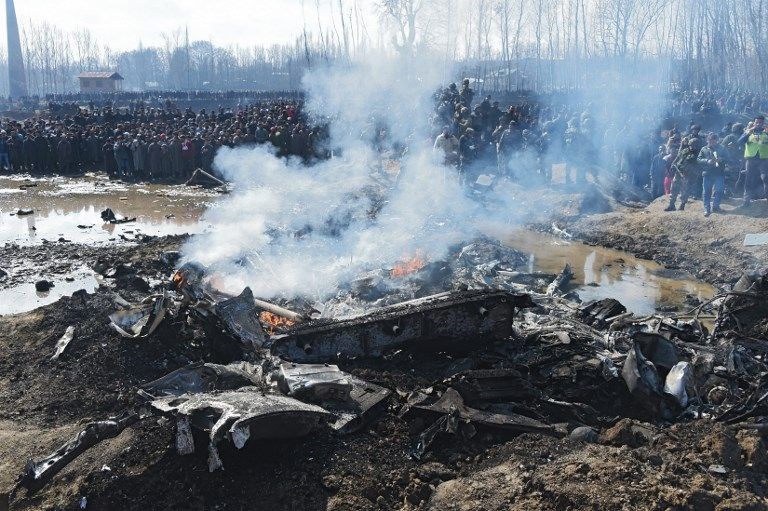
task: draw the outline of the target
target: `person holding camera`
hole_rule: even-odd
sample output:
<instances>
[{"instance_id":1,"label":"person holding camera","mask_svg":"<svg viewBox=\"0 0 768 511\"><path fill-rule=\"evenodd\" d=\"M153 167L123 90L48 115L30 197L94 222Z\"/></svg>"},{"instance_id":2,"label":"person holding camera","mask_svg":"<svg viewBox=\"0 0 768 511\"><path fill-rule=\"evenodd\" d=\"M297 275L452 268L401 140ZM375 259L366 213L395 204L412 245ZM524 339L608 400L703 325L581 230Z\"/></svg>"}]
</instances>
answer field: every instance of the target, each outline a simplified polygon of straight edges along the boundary
<instances>
[{"instance_id":1,"label":"person holding camera","mask_svg":"<svg viewBox=\"0 0 768 511\"><path fill-rule=\"evenodd\" d=\"M768 195L768 134L765 130L764 123L765 119L763 115L759 115L749 124L739 140L739 144L744 144L744 154L746 169L744 192L744 201L742 207L748 206L752 200Z\"/></svg>"}]
</instances>

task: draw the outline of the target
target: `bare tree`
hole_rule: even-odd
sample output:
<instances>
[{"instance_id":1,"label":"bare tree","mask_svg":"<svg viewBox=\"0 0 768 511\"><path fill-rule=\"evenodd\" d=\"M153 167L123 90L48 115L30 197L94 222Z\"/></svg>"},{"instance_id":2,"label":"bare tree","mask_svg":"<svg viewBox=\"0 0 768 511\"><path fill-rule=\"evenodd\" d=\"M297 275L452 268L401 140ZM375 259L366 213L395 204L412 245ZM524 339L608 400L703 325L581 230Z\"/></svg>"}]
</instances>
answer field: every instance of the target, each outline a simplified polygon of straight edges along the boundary
<instances>
[{"instance_id":1,"label":"bare tree","mask_svg":"<svg viewBox=\"0 0 768 511\"><path fill-rule=\"evenodd\" d=\"M477 88L509 89L530 87L540 90L562 87L585 87L599 79L606 81L617 78L656 85L716 88L735 86L752 88L768 84L768 0L549 0L375 0L374 5L382 26L368 31L366 12L371 0L317 0L303 8L304 26L292 44L216 47L212 41L188 41L181 29L162 34L160 47L144 47L141 42L131 51L114 51L96 39L87 28L69 32L47 22L28 22L21 27L22 45L30 93L42 94L77 90L76 74L85 70L117 69L126 77L125 87L140 89L149 83L164 88L264 88L298 86L303 73L318 62L344 63L363 58L373 51L393 51L409 57L426 54L443 64L444 81L453 81L459 74L478 78ZM531 83L522 79L531 74Z\"/></svg>"},{"instance_id":2,"label":"bare tree","mask_svg":"<svg viewBox=\"0 0 768 511\"><path fill-rule=\"evenodd\" d=\"M424 0L380 0L378 6L386 21L388 21L394 29L392 40L393 45L401 55L410 57L415 55L417 31L417 22L419 14L424 7Z\"/></svg>"}]
</instances>

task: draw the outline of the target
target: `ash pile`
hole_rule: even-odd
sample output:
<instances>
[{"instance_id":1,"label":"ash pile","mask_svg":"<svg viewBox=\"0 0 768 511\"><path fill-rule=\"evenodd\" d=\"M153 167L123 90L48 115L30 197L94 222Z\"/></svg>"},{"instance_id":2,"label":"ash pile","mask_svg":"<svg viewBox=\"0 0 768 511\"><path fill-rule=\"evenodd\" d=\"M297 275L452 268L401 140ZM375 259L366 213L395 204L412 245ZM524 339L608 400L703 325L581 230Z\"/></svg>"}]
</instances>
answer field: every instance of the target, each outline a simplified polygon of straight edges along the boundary
<instances>
[{"instance_id":1,"label":"ash pile","mask_svg":"<svg viewBox=\"0 0 768 511\"><path fill-rule=\"evenodd\" d=\"M91 423L49 456L29 462L18 483L32 492L45 485L65 466L89 448L150 417L166 417L176 424L175 448L180 456L204 449L211 472L223 468L221 449L238 450L250 442L279 438L301 438L325 427L339 435L351 435L389 413L409 422L412 433L411 457L420 460L436 440L461 442L489 429L514 435L531 432L595 443L604 432L631 418L635 434L651 435L670 425L695 419L708 419L764 433L768 428L768 369L764 361L768 323L768 272L743 276L734 288L691 310L675 315L635 316L614 298L582 303L567 287L573 273L567 265L559 276L530 273L526 256L491 239L479 238L466 245L455 247L444 261L427 261L417 256L389 268L366 272L337 290L336 295L320 304L301 298L256 298L248 287L235 297L216 290L216 272L188 262L171 275L161 291L134 305L115 295L116 310L108 317L117 335L151 343L164 323L180 330L180 336L205 347L200 359L136 389L144 404L117 417ZM372 359L397 363L405 358L424 361L418 380L432 383L416 387L388 380L372 381L356 370ZM706 314L716 319L709 329L702 320Z\"/></svg>"}]
</instances>

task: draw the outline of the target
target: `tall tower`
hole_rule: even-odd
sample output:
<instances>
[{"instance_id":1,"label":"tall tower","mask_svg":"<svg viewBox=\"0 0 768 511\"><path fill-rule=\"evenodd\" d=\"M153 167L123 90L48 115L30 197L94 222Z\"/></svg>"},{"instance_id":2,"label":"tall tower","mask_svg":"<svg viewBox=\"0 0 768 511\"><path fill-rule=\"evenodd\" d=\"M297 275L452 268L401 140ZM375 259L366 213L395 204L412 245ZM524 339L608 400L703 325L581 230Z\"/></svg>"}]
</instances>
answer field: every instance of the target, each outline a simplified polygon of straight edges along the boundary
<instances>
[{"instance_id":1,"label":"tall tower","mask_svg":"<svg viewBox=\"0 0 768 511\"><path fill-rule=\"evenodd\" d=\"M8 60L9 90L9 94L11 98L19 98L27 95L27 84L19 33L14 3L14 0L6 0L7 36Z\"/></svg>"}]
</instances>

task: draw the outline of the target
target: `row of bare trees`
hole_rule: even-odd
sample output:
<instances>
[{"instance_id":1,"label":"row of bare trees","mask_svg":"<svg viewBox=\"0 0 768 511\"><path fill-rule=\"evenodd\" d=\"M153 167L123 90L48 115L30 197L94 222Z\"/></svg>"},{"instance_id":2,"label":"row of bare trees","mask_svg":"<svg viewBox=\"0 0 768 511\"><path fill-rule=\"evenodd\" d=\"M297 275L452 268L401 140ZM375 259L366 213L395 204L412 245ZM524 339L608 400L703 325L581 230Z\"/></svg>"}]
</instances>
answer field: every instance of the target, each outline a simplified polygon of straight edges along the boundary
<instances>
[{"instance_id":1,"label":"row of bare trees","mask_svg":"<svg viewBox=\"0 0 768 511\"><path fill-rule=\"evenodd\" d=\"M682 87L765 89L768 79L768 0L432 0L379 0L380 5L390 24L398 30L397 48L401 52L441 51L450 63L459 65L462 71L481 80L484 87L499 90L580 87L619 79L668 87L673 84ZM410 45L405 51L402 41Z\"/></svg>"},{"instance_id":2,"label":"row of bare trees","mask_svg":"<svg viewBox=\"0 0 768 511\"><path fill-rule=\"evenodd\" d=\"M478 87L491 90L574 88L618 79L667 87L674 83L682 87L765 89L768 78L768 0L376 0L373 13L368 1L360 0L302 0L303 28L293 43L267 46L215 46L211 41L191 40L184 27L163 35L161 46L145 47L141 43L132 51L115 51L100 42L86 29L68 32L48 22L30 22L22 26L22 44L30 93L39 95L72 91L77 88L76 74L90 70L119 70L126 79L123 87L132 91L150 88L185 90L296 89L306 69L332 64L347 65L370 54L396 53L408 58L429 58L442 67L446 79L462 74L476 78ZM1 84L0 93L6 93L7 83ZM7 67L3 56L0 68Z\"/></svg>"}]
</instances>

